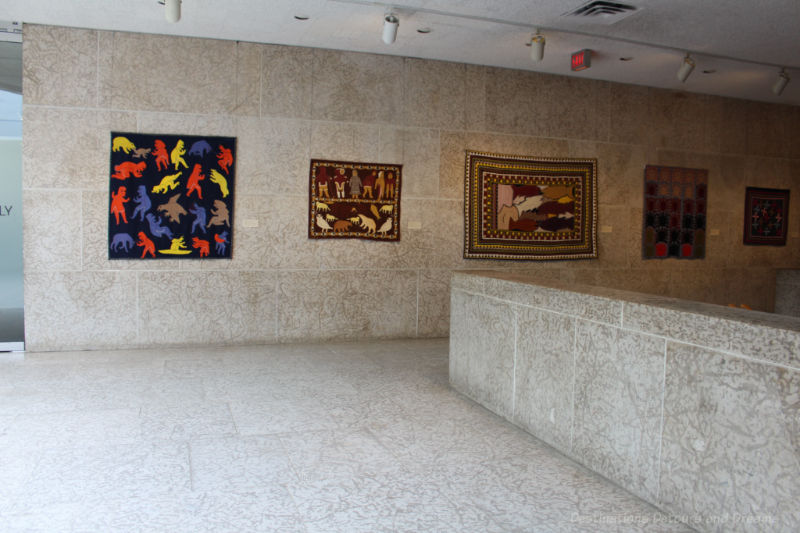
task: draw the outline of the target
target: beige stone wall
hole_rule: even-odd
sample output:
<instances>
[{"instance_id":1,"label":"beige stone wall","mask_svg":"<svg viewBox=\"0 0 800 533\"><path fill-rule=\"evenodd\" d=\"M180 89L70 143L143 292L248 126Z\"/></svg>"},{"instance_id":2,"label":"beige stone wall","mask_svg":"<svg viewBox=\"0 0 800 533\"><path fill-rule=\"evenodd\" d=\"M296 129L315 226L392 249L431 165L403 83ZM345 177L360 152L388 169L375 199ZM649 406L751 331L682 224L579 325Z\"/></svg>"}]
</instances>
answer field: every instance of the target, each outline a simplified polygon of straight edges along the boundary
<instances>
[{"instance_id":1,"label":"beige stone wall","mask_svg":"<svg viewBox=\"0 0 800 533\"><path fill-rule=\"evenodd\" d=\"M800 108L749 102L527 72L397 57L233 42L35 26L24 27L24 227L26 339L28 350L166 345L276 342L338 338L444 336L448 331L450 272L462 268L508 268L554 277L719 303L738 302L769 311L773 304L776 268L800 268L800 209L791 211L789 246L782 248L742 246L742 215L745 185L790 188L800 177ZM156 261L107 261L107 201L110 130L235 136L238 140L234 258L226 262ZM463 260L463 170L465 149L545 156L597 157L599 173L599 223L611 231L599 233L600 260L534 263ZM399 243L309 241L306 228L309 158L375 161L404 164L402 239ZM708 227L720 233L709 237L706 261L641 261L642 173L645 163L705 167L711 176ZM258 219L257 228L244 228L243 219ZM408 222L421 222L421 229L408 229Z\"/></svg>"}]
</instances>

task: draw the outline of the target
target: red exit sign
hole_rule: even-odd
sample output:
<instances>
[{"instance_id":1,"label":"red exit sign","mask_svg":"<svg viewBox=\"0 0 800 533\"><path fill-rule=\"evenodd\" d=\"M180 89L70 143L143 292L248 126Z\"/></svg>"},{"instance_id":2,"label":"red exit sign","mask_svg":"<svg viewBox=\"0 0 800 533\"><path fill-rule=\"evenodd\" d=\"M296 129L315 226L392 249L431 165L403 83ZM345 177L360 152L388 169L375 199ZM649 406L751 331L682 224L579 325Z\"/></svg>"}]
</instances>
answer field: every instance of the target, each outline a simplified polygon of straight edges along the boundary
<instances>
[{"instance_id":1,"label":"red exit sign","mask_svg":"<svg viewBox=\"0 0 800 533\"><path fill-rule=\"evenodd\" d=\"M589 49L583 49L583 50L576 52L571 55L571 71L579 71L587 69L591 66L591 59L592 51Z\"/></svg>"}]
</instances>

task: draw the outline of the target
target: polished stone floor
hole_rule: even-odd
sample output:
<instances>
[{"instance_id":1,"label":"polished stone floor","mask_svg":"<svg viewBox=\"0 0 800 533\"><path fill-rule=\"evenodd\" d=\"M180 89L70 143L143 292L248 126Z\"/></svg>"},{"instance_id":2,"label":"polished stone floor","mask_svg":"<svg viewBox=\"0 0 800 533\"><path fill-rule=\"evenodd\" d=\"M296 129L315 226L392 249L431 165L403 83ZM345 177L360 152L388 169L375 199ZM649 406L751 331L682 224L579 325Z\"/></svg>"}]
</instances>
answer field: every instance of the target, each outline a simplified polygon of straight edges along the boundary
<instances>
[{"instance_id":1,"label":"polished stone floor","mask_svg":"<svg viewBox=\"0 0 800 533\"><path fill-rule=\"evenodd\" d=\"M689 531L633 496L583 468L447 387L447 340L424 340L337 344L160 350L19 354L0 354L0 531L159 532L245 531L330 532L522 532Z\"/></svg>"}]
</instances>

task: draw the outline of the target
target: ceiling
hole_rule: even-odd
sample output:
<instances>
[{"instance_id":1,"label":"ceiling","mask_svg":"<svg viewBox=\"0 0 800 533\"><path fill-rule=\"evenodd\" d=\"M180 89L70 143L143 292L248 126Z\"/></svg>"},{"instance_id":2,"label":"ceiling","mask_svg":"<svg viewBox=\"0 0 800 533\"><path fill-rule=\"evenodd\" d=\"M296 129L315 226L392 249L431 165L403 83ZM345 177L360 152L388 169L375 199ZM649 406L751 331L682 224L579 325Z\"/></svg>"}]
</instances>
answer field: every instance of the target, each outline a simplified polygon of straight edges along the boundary
<instances>
[{"instance_id":1,"label":"ceiling","mask_svg":"<svg viewBox=\"0 0 800 533\"><path fill-rule=\"evenodd\" d=\"M357 51L489 65L795 105L800 105L800 0L615 0L639 9L614 23L603 18L584 19L562 15L583 5L588 0L401 0L393 4L360 0L183 0L181 21L173 24L165 20L164 7L154 0L3 0L0 6L0 20L111 30L190 36ZM381 41L383 16L389 5L400 20L396 43L388 45ZM547 38L543 62L532 62L527 44L537 26ZM570 70L570 53L587 48L592 50L592 68L574 73ZM675 75L687 50L698 65L684 84ZM785 67L792 80L780 97L770 91L781 67ZM431 29L429 34L418 33L421 28ZM303 22L295 16L309 17Z\"/></svg>"}]
</instances>

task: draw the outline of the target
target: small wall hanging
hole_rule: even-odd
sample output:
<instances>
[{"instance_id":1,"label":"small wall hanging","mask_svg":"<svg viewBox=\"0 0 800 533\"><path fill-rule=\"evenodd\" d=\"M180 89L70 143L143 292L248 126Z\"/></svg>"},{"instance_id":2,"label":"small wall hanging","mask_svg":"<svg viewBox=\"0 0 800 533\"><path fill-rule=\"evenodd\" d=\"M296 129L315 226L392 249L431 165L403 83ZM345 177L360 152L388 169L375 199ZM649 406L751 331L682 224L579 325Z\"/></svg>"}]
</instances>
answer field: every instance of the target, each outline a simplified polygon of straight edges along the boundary
<instances>
[{"instance_id":1,"label":"small wall hanging","mask_svg":"<svg viewBox=\"0 0 800 533\"><path fill-rule=\"evenodd\" d=\"M767 245L782 246L786 245L789 202L790 191L782 189L772 189L752 187L747 187L745 199L744 234L743 242L747 245Z\"/></svg>"},{"instance_id":2,"label":"small wall hanging","mask_svg":"<svg viewBox=\"0 0 800 533\"><path fill-rule=\"evenodd\" d=\"M400 237L400 200L402 176L402 165L334 161L313 159L310 166L309 223L309 238L358 238L383 241L398 241Z\"/></svg>"},{"instance_id":3,"label":"small wall hanging","mask_svg":"<svg viewBox=\"0 0 800 533\"><path fill-rule=\"evenodd\" d=\"M465 185L465 235L464 258L522 260L540 260L596 258L597 190L596 182L597 164L596 159L563 159L541 158L467 151Z\"/></svg>"},{"instance_id":4,"label":"small wall hanging","mask_svg":"<svg viewBox=\"0 0 800 533\"><path fill-rule=\"evenodd\" d=\"M706 225L708 190L708 170L664 166L646 165L644 175L643 259L664 259L668 258L691 259L701 259L705 258L706 240Z\"/></svg>"},{"instance_id":5,"label":"small wall hanging","mask_svg":"<svg viewBox=\"0 0 800 533\"><path fill-rule=\"evenodd\" d=\"M236 138L224 137L111 132L109 206L109 259L125 259L230 258L232 253L236 144Z\"/></svg>"}]
</instances>

